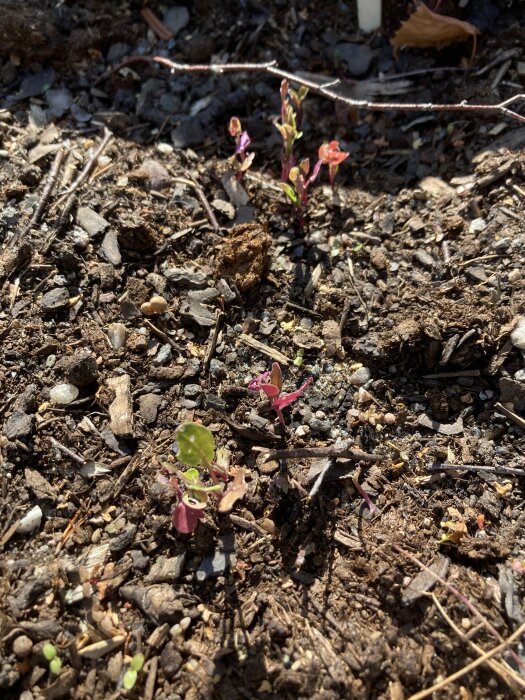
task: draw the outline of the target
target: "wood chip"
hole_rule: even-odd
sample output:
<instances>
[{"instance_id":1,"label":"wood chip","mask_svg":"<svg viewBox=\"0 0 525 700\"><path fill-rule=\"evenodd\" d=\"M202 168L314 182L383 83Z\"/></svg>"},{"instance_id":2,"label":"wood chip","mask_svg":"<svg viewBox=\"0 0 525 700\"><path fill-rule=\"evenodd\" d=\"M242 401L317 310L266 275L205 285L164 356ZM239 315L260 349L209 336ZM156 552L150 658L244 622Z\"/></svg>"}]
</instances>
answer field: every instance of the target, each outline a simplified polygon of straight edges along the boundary
<instances>
[{"instance_id":1,"label":"wood chip","mask_svg":"<svg viewBox=\"0 0 525 700\"><path fill-rule=\"evenodd\" d=\"M239 341L266 355L275 361L280 363L281 365L288 366L290 361L286 356L277 350L268 346L249 335L242 332L239 337Z\"/></svg>"},{"instance_id":2,"label":"wood chip","mask_svg":"<svg viewBox=\"0 0 525 700\"><path fill-rule=\"evenodd\" d=\"M111 652L123 644L125 640L125 635L117 635L117 636L94 643L78 650L79 657L95 660Z\"/></svg>"},{"instance_id":3,"label":"wood chip","mask_svg":"<svg viewBox=\"0 0 525 700\"><path fill-rule=\"evenodd\" d=\"M419 599L437 583L437 578L427 571L423 570L414 577L402 595L402 603L405 605L410 605ZM450 561L445 555L439 555L429 567L429 569L441 578L445 578L449 568Z\"/></svg>"},{"instance_id":4,"label":"wood chip","mask_svg":"<svg viewBox=\"0 0 525 700\"><path fill-rule=\"evenodd\" d=\"M130 377L127 373L123 375L108 379L107 384L115 393L115 400L109 405L110 422L110 426L113 433L120 437L128 437L133 435L134 431L134 426Z\"/></svg>"}]
</instances>

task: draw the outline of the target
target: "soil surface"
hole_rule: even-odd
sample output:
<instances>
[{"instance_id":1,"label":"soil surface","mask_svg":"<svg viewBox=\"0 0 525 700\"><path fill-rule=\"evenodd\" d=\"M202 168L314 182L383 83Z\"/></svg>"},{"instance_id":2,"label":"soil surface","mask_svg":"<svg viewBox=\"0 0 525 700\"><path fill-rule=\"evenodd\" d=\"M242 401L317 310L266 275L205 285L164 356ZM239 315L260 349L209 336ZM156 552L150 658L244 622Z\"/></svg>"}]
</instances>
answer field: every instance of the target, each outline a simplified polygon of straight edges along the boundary
<instances>
[{"instance_id":1,"label":"soil surface","mask_svg":"<svg viewBox=\"0 0 525 700\"><path fill-rule=\"evenodd\" d=\"M287 71L341 77L348 95L380 101L497 103L525 90L523 2L473 1L439 7L480 28L474 62L470 67L471 40L441 49L407 50L394 57L389 39L407 13L406 2L390 3L382 33L360 34L352 2L190 2L183 4L124 2L0 2L0 284L0 448L0 690L3 698L224 698L407 699L463 668L516 631L525 619L524 455L525 451L524 124L498 114L347 110L309 94L297 154L315 160L320 143L337 139L348 155L331 190L325 170L311 188L305 227L300 227L280 188L279 81L262 73L178 75L161 66L136 63L111 74L109 69L132 55L159 55L187 63L276 61ZM248 492L228 514L209 507L193 533L182 536L171 525L177 494L165 477L166 465L176 466L175 430L189 420L209 427L228 469L244 468ZM514 648L477 666L433 694L433 698L496 699L524 696L525 647ZM285 393L314 381L285 412L283 429L265 399L246 387L276 360L282 367ZM234 115L250 133L255 160L241 183L230 174L234 143L227 130ZM146 660L128 691L130 660L141 652ZM58 675L49 667L49 643L62 663Z\"/></svg>"}]
</instances>

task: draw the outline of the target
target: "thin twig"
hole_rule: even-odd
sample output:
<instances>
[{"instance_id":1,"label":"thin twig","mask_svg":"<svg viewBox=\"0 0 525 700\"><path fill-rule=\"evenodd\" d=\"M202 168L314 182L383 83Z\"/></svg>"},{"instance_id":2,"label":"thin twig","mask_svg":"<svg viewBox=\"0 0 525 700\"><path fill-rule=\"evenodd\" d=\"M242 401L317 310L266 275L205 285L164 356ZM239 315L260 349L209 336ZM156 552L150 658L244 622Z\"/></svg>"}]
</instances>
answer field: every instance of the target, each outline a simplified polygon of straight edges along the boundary
<instances>
[{"instance_id":1,"label":"thin twig","mask_svg":"<svg viewBox=\"0 0 525 700\"><path fill-rule=\"evenodd\" d=\"M525 477L525 470L523 469L508 467L493 467L481 465L463 464L439 463L427 466L427 471L461 471L476 472L480 471L497 474L522 477Z\"/></svg>"},{"instance_id":2,"label":"thin twig","mask_svg":"<svg viewBox=\"0 0 525 700\"><path fill-rule=\"evenodd\" d=\"M53 207L59 206L65 199L71 195L88 176L111 139L113 135L111 131L104 126L103 138L98 147L93 153L78 176L66 191L54 202Z\"/></svg>"},{"instance_id":3,"label":"thin twig","mask_svg":"<svg viewBox=\"0 0 525 700\"><path fill-rule=\"evenodd\" d=\"M485 653L469 664L426 690L421 691L409 697L408 700L422 700L452 683L498 654L505 650L508 646L518 639L525 631L525 621L508 639L503 641L491 650Z\"/></svg>"},{"instance_id":4,"label":"thin twig","mask_svg":"<svg viewBox=\"0 0 525 700\"><path fill-rule=\"evenodd\" d=\"M215 74L247 72L265 73L283 80L287 80L308 88L312 91L326 98L351 108L373 111L387 111L398 110L407 112L411 111L432 112L483 112L489 114L498 114L512 118L525 123L525 116L508 108L514 103L525 99L525 93L517 94L508 99L496 104L469 104L465 102L449 104L435 103L404 103L388 102L380 103L346 97L333 90L342 84L339 80L330 80L320 85L316 82L281 69L277 66L275 61L263 63L190 64L177 63L167 58L159 56L133 56L106 72L98 82L105 79L115 72L125 67L138 63L160 64L174 71L184 73L208 73Z\"/></svg>"},{"instance_id":5,"label":"thin twig","mask_svg":"<svg viewBox=\"0 0 525 700\"><path fill-rule=\"evenodd\" d=\"M431 575L444 586L451 593L459 600L479 619L492 636L500 642L504 642L503 638L497 630L485 617L472 602L472 601L463 594L455 587L434 571L428 567L419 559L411 553L405 550L396 543L392 543L391 548L409 559L419 567ZM519 666L525 666L524 662L511 649L510 651L514 659Z\"/></svg>"},{"instance_id":6,"label":"thin twig","mask_svg":"<svg viewBox=\"0 0 525 700\"><path fill-rule=\"evenodd\" d=\"M432 598L434 604L450 627L453 629L462 641L468 643L473 650L479 655L483 655L485 651L464 633L449 616L434 593L425 593ZM525 679L521 678L514 670L505 666L500 662L492 659L487 661L487 665L496 673L512 688L512 683L516 683L525 689Z\"/></svg>"},{"instance_id":7,"label":"thin twig","mask_svg":"<svg viewBox=\"0 0 525 700\"><path fill-rule=\"evenodd\" d=\"M522 429L525 429L525 420L520 416L514 412L504 406L499 402L494 404L494 410L504 415L511 420Z\"/></svg>"},{"instance_id":8,"label":"thin twig","mask_svg":"<svg viewBox=\"0 0 525 700\"><path fill-rule=\"evenodd\" d=\"M147 327L160 339L165 343L169 344L178 354L183 356L186 355L185 350L178 345L174 340L163 331L156 326L148 319L143 319L142 321L146 327Z\"/></svg>"},{"instance_id":9,"label":"thin twig","mask_svg":"<svg viewBox=\"0 0 525 700\"><path fill-rule=\"evenodd\" d=\"M56 181L66 152L64 148L60 147L56 154L53 162L47 177L47 179L38 204L30 220L16 237L17 239L24 237L27 233L40 219Z\"/></svg>"},{"instance_id":10,"label":"thin twig","mask_svg":"<svg viewBox=\"0 0 525 700\"><path fill-rule=\"evenodd\" d=\"M307 458L316 458L320 457L337 458L351 458L357 461L378 462L383 461L384 457L380 455L366 453L360 450L350 448L351 441L344 441L338 444L323 447L287 449L277 450L270 452L264 461L276 461L284 459Z\"/></svg>"},{"instance_id":11,"label":"thin twig","mask_svg":"<svg viewBox=\"0 0 525 700\"><path fill-rule=\"evenodd\" d=\"M61 452L69 457L74 461L81 465L85 465L86 461L84 458L77 454L72 450L61 443L53 437L48 437L51 444Z\"/></svg>"},{"instance_id":12,"label":"thin twig","mask_svg":"<svg viewBox=\"0 0 525 700\"><path fill-rule=\"evenodd\" d=\"M212 227L217 233L220 229L220 226L210 205L207 200L203 190L195 180L188 175L184 178L180 177L174 177L172 181L191 187L195 192L199 198Z\"/></svg>"},{"instance_id":13,"label":"thin twig","mask_svg":"<svg viewBox=\"0 0 525 700\"><path fill-rule=\"evenodd\" d=\"M216 316L216 322L214 327L212 333L206 352L203 364L203 373L207 375L210 365L211 361L214 355L221 327L222 327L222 320L225 314L217 309Z\"/></svg>"}]
</instances>

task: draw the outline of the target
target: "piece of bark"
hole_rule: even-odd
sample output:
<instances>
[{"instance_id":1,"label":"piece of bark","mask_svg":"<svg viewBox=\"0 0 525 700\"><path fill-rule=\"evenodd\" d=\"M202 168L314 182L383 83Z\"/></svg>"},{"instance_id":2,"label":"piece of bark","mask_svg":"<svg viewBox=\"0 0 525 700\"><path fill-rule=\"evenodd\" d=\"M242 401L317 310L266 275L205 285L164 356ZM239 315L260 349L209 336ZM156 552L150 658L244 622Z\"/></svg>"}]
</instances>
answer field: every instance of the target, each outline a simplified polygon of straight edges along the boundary
<instances>
[{"instance_id":1,"label":"piece of bark","mask_svg":"<svg viewBox=\"0 0 525 700\"><path fill-rule=\"evenodd\" d=\"M134 435L134 426L130 379L129 374L124 374L120 376L107 379L108 386L115 392L115 398L109 407L110 421L110 426L113 433L120 437L128 437Z\"/></svg>"}]
</instances>

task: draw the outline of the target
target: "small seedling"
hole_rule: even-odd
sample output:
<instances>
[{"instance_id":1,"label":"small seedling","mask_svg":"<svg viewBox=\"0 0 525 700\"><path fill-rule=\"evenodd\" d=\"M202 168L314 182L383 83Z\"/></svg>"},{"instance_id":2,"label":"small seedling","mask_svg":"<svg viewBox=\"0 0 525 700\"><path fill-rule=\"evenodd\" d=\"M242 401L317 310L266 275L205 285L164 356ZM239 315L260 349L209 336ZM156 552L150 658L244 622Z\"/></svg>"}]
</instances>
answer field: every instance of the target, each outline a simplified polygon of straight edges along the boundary
<instances>
[{"instance_id":1,"label":"small seedling","mask_svg":"<svg viewBox=\"0 0 525 700\"><path fill-rule=\"evenodd\" d=\"M251 143L251 138L246 130L243 131L240 120L236 117L231 117L229 124L229 133L235 140L236 145L234 155L228 160L236 174L236 178L240 181L243 179L244 173L248 170L252 163L255 155L253 152L248 153L247 149Z\"/></svg>"},{"instance_id":2,"label":"small seedling","mask_svg":"<svg viewBox=\"0 0 525 700\"><path fill-rule=\"evenodd\" d=\"M62 663L61 659L57 656L57 651L54 645L48 642L44 646L42 649L42 653L44 657L49 664L49 670L52 675L59 675L62 667Z\"/></svg>"},{"instance_id":3,"label":"small seedling","mask_svg":"<svg viewBox=\"0 0 525 700\"><path fill-rule=\"evenodd\" d=\"M290 88L287 80L282 80L280 89L281 107L280 122L276 120L275 125L281 136L283 143L283 149L281 161L281 180L284 184L288 182L291 169L294 167L296 160L293 151L295 142L302 137L301 127L302 121L302 104L308 92L308 88L302 87L297 91Z\"/></svg>"},{"instance_id":4,"label":"small seedling","mask_svg":"<svg viewBox=\"0 0 525 700\"><path fill-rule=\"evenodd\" d=\"M138 674L141 670L144 664L145 658L142 653L138 653L133 656L131 660L130 664L128 668L125 672L122 678L122 687L127 690L132 690L137 680Z\"/></svg>"},{"instance_id":5,"label":"small seedling","mask_svg":"<svg viewBox=\"0 0 525 700\"><path fill-rule=\"evenodd\" d=\"M282 374L281 369L278 363L273 362L271 372L267 371L256 377L249 384L248 389L252 391L258 391L267 397L270 402L271 408L275 411L282 426L285 425L282 409L292 404L308 387L314 379L310 376L303 385L295 391L286 394L282 394Z\"/></svg>"},{"instance_id":6,"label":"small seedling","mask_svg":"<svg viewBox=\"0 0 525 700\"><path fill-rule=\"evenodd\" d=\"M228 473L215 462L216 449L213 435L206 427L193 423L183 423L176 431L178 448L177 459L189 468L185 471L175 470L176 478L170 480L179 500L172 513L172 524L180 533L189 534L197 527L198 521L204 517L204 512L210 501L216 503L218 511L222 513L229 512L237 501L246 494L243 468L233 471L233 480L225 489L225 484L228 480ZM204 476L208 476L212 483L203 481L200 469L204 469ZM165 467L171 470L171 465L165 463Z\"/></svg>"},{"instance_id":7,"label":"small seedling","mask_svg":"<svg viewBox=\"0 0 525 700\"><path fill-rule=\"evenodd\" d=\"M289 180L291 184L283 182L279 183L279 185L289 199L296 207L298 221L300 229L304 227L304 219L308 201L308 188L317 178L323 162L319 159L309 177L310 165L309 159L304 159L296 166L292 167L289 172Z\"/></svg>"},{"instance_id":8,"label":"small seedling","mask_svg":"<svg viewBox=\"0 0 525 700\"><path fill-rule=\"evenodd\" d=\"M329 176L330 184L333 189L335 179L339 166L350 154L341 150L339 142L335 140L328 143L322 144L319 149L319 159L323 164L328 166L329 170Z\"/></svg>"}]
</instances>

